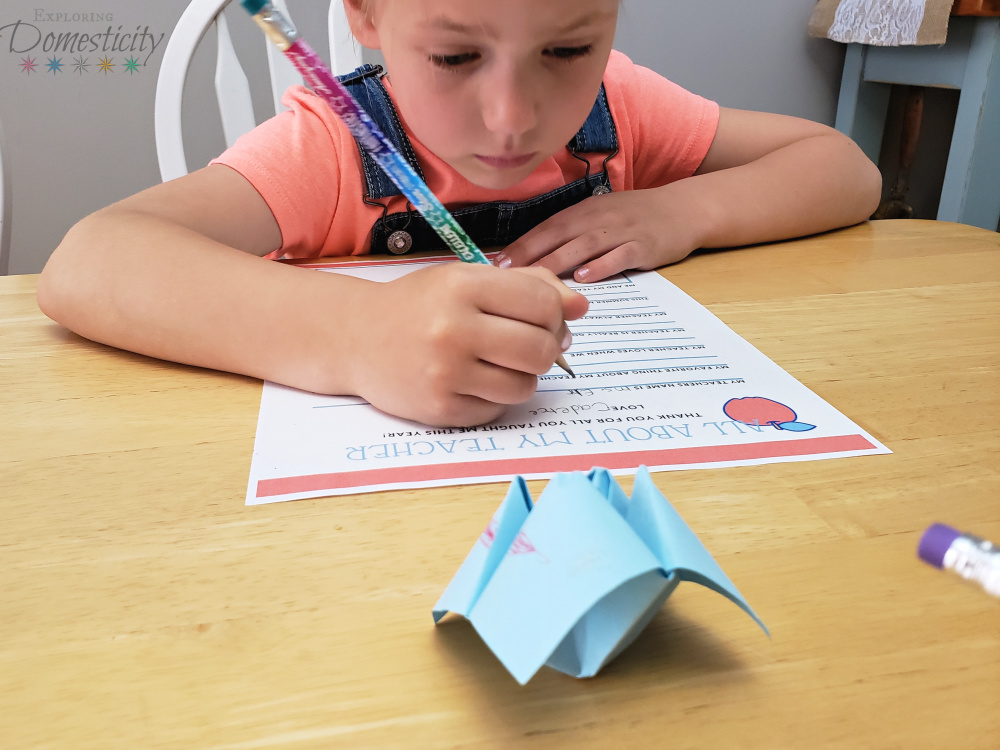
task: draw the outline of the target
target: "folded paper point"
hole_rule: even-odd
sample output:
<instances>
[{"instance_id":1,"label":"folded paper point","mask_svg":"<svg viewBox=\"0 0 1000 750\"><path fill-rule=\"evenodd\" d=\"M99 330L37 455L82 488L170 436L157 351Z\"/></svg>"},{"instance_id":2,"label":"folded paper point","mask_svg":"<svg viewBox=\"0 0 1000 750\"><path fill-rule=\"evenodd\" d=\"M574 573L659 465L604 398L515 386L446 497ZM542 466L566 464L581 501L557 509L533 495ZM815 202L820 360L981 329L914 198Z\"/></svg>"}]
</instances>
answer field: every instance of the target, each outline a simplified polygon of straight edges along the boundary
<instances>
[{"instance_id":1,"label":"folded paper point","mask_svg":"<svg viewBox=\"0 0 1000 750\"><path fill-rule=\"evenodd\" d=\"M722 594L744 609L767 634L768 630L702 544L654 484L644 465L639 471L629 498L606 469L555 474L535 505L521 476L514 480L504 500L433 609L435 623L450 611L467 618L487 644L520 684L525 684L544 664L579 678L593 676L637 637L681 580L697 582Z\"/></svg>"}]
</instances>

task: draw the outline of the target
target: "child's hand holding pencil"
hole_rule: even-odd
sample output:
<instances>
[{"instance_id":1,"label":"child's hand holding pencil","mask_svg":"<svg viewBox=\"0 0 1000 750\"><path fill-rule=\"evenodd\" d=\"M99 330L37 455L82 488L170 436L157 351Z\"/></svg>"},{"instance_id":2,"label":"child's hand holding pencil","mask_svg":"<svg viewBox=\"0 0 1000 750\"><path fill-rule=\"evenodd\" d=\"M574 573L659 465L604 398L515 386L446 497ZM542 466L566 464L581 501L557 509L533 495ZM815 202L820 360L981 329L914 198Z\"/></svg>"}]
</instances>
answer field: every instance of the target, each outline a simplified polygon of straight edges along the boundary
<instances>
[{"instance_id":1,"label":"child's hand holding pencil","mask_svg":"<svg viewBox=\"0 0 1000 750\"><path fill-rule=\"evenodd\" d=\"M363 293L373 295L358 309L379 310L380 325L371 325L371 319L358 322L350 364L353 391L386 412L431 425L466 426L485 423L499 417L508 405L526 402L536 391L538 375L548 372L571 342L566 322L585 315L589 300L567 287L546 268L503 270L478 264L446 263L413 272L392 282L373 284Z\"/></svg>"}]
</instances>

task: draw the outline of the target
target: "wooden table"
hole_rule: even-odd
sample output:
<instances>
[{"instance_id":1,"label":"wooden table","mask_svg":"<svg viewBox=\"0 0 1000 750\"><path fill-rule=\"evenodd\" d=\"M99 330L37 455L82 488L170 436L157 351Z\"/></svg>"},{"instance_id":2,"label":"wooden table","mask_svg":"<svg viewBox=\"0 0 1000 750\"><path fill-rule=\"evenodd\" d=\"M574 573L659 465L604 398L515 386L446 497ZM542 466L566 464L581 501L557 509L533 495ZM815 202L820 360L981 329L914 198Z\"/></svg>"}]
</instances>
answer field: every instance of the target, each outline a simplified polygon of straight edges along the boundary
<instances>
[{"instance_id":1,"label":"wooden table","mask_svg":"<svg viewBox=\"0 0 1000 750\"><path fill-rule=\"evenodd\" d=\"M873 223L792 243L696 255L664 273L800 380L888 445L894 455L656 474L656 481L773 631L770 640L734 604L694 584L682 584L637 642L592 680L577 680L546 669L520 688L464 620L434 628L430 610L505 493L502 485L397 492L254 507L243 506L261 389L257 381L150 360L82 340L45 319L34 304L35 277L0 278L0 711L2 748L478 748L1000 748L1000 603L972 585L917 561L915 548L923 528L938 520L1000 540L1000 234L960 225L905 220Z\"/></svg>"}]
</instances>

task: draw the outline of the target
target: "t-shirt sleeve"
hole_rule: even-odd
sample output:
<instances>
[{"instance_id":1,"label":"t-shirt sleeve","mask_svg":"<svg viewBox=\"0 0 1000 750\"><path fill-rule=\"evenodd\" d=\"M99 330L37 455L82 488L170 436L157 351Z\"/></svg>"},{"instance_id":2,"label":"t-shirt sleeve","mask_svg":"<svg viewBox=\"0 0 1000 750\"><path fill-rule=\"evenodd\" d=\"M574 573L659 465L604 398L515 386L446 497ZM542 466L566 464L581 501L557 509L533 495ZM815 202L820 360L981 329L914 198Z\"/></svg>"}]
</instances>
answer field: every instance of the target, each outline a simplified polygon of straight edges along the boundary
<instances>
[{"instance_id":1,"label":"t-shirt sleeve","mask_svg":"<svg viewBox=\"0 0 1000 750\"><path fill-rule=\"evenodd\" d=\"M271 210L281 230L282 246L277 256L284 254L295 257L319 255L327 243L343 185L345 171L343 161L345 141L353 149L353 139L325 103L303 87L292 87L282 98L287 109L238 139L236 143L211 163L229 166L246 178L261 195Z\"/></svg>"},{"instance_id":2,"label":"t-shirt sleeve","mask_svg":"<svg viewBox=\"0 0 1000 750\"><path fill-rule=\"evenodd\" d=\"M615 52L609 65L609 71L617 83L624 108L621 113L614 113L620 129L625 128L623 136L631 141L632 189L657 187L693 175L705 158L716 134L719 118L719 104L687 90L649 69L635 64L622 54Z\"/></svg>"}]
</instances>

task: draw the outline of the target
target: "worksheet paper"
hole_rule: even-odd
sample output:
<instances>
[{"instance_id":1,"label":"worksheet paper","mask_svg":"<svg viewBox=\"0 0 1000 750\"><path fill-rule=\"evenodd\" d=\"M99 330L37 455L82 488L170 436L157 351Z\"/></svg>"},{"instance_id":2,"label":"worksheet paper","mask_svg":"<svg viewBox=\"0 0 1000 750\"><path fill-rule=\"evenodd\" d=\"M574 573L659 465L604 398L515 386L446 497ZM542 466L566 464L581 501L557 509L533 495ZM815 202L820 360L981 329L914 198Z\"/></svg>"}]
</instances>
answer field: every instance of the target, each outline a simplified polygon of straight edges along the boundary
<instances>
[{"instance_id":1,"label":"worksheet paper","mask_svg":"<svg viewBox=\"0 0 1000 750\"><path fill-rule=\"evenodd\" d=\"M568 284L587 296L591 305L586 317L569 323L574 342L565 357L576 375L575 379L557 367L540 377L536 394L528 403L509 408L502 420L472 428L435 428L383 414L360 398L319 396L270 383L264 384L246 504L419 487L509 481L515 476L544 479L556 473L602 467L616 474L633 473L641 464L656 470L696 469L889 453L888 449L776 365L684 292L655 272L629 272L597 284ZM320 272L337 272L385 282L442 259L382 259L359 264L320 266Z\"/></svg>"}]
</instances>

